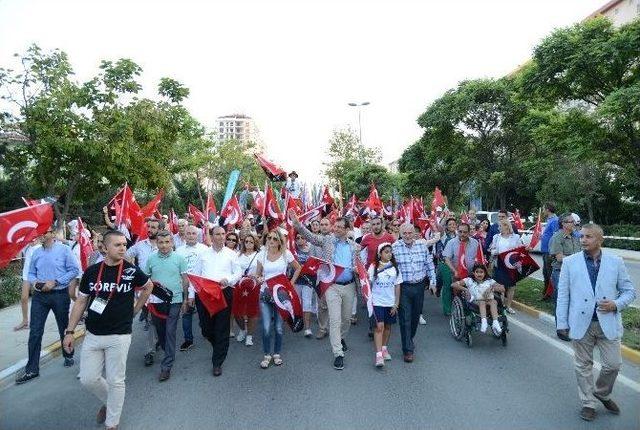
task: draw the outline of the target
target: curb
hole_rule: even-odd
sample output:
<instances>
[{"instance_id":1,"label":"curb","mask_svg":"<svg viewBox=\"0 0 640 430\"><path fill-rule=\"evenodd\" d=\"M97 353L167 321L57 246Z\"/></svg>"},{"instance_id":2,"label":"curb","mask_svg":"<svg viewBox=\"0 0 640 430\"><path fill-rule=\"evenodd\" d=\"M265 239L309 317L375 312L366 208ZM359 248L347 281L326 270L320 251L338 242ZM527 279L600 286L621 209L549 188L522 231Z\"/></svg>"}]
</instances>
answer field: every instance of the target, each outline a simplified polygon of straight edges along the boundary
<instances>
[{"instance_id":1,"label":"curb","mask_svg":"<svg viewBox=\"0 0 640 430\"><path fill-rule=\"evenodd\" d=\"M512 306L522 312L532 317L543 321L551 325L555 326L555 319L552 315L529 306L518 302L514 300L512 302ZM630 348L624 345L621 345L621 353L622 357L635 364L640 365L640 351Z\"/></svg>"},{"instance_id":2,"label":"curb","mask_svg":"<svg viewBox=\"0 0 640 430\"><path fill-rule=\"evenodd\" d=\"M15 375L24 368L28 360L27 357L0 371L0 388L5 388L15 383ZM62 355L62 346L60 341L55 341L41 350L40 359L40 365L44 364L56 357ZM84 327L74 333L74 339L77 340L85 336L85 329Z\"/></svg>"}]
</instances>

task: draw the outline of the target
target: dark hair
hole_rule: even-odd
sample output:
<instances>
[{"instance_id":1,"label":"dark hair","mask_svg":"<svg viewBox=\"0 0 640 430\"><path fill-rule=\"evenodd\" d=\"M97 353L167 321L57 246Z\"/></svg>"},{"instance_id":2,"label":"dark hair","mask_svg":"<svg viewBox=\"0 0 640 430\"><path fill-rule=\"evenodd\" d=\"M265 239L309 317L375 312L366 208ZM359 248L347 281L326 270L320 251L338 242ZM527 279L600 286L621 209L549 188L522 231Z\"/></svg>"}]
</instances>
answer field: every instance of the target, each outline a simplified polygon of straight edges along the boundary
<instances>
[{"instance_id":1,"label":"dark hair","mask_svg":"<svg viewBox=\"0 0 640 430\"><path fill-rule=\"evenodd\" d=\"M240 252L242 253L246 252L246 248L245 241L248 238L252 238L254 241L254 251L259 252L261 247L260 241L257 235L253 233L248 233L241 242L240 245Z\"/></svg>"},{"instance_id":2,"label":"dark hair","mask_svg":"<svg viewBox=\"0 0 640 430\"><path fill-rule=\"evenodd\" d=\"M489 277L488 269L487 269L486 265L485 265L481 263L475 263L473 266L471 271L472 277L475 281L475 278L473 278L473 274L477 269L481 269L484 271L485 275L485 276L482 281L486 281Z\"/></svg>"},{"instance_id":3,"label":"dark hair","mask_svg":"<svg viewBox=\"0 0 640 430\"><path fill-rule=\"evenodd\" d=\"M380 261L380 255L382 250L388 247L392 249L391 243L387 245L383 246L379 251L376 251L374 270L374 280L377 279L378 275L378 268ZM396 269L396 273L399 273L398 265L394 255L392 251L392 255L390 261L390 262L395 269Z\"/></svg>"},{"instance_id":4,"label":"dark hair","mask_svg":"<svg viewBox=\"0 0 640 430\"><path fill-rule=\"evenodd\" d=\"M466 226L467 230L467 232L471 233L471 226L467 223L461 222L463 223L458 224L458 228L461 227L462 227Z\"/></svg>"},{"instance_id":5,"label":"dark hair","mask_svg":"<svg viewBox=\"0 0 640 430\"><path fill-rule=\"evenodd\" d=\"M109 238L112 237L124 237L126 238L125 234L118 230L109 230L103 234L103 243L106 243Z\"/></svg>"},{"instance_id":6,"label":"dark hair","mask_svg":"<svg viewBox=\"0 0 640 430\"><path fill-rule=\"evenodd\" d=\"M344 227L347 229L349 229L351 225L348 218L344 217L338 217L335 222L335 223L342 222L344 223Z\"/></svg>"},{"instance_id":7,"label":"dark hair","mask_svg":"<svg viewBox=\"0 0 640 430\"><path fill-rule=\"evenodd\" d=\"M457 221L456 218L452 217L448 218L447 218L444 224L445 226L449 224L449 222L454 221L457 225Z\"/></svg>"},{"instance_id":8,"label":"dark hair","mask_svg":"<svg viewBox=\"0 0 640 430\"><path fill-rule=\"evenodd\" d=\"M508 216L508 211L505 209L501 209L497 212L500 213L502 213Z\"/></svg>"},{"instance_id":9,"label":"dark hair","mask_svg":"<svg viewBox=\"0 0 640 430\"><path fill-rule=\"evenodd\" d=\"M170 237L172 240L172 235L169 231L163 230L162 230L158 232L156 237L158 238L165 237Z\"/></svg>"},{"instance_id":10,"label":"dark hair","mask_svg":"<svg viewBox=\"0 0 640 430\"><path fill-rule=\"evenodd\" d=\"M544 204L544 205L546 209L553 213L557 212L556 211L556 204L553 202L549 201Z\"/></svg>"}]
</instances>

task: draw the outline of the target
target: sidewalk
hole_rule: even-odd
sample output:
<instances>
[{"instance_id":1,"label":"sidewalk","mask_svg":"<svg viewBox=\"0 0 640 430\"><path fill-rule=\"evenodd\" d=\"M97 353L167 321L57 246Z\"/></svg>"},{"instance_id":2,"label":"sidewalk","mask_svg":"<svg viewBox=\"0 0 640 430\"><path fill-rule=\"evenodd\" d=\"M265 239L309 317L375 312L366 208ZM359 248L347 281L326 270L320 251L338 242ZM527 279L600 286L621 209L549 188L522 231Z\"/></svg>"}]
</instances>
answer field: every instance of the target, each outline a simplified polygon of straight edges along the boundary
<instances>
[{"instance_id":1,"label":"sidewalk","mask_svg":"<svg viewBox=\"0 0 640 430\"><path fill-rule=\"evenodd\" d=\"M14 331L13 327L19 324L22 320L20 305L18 304L6 308L0 309L0 331L2 338L2 348L0 348L0 380L1 380L13 374L26 365L28 354L28 347L29 329ZM60 347L60 341L54 314L50 311L45 325L45 329L42 340L42 349L41 358L58 351Z\"/></svg>"},{"instance_id":2,"label":"sidewalk","mask_svg":"<svg viewBox=\"0 0 640 430\"><path fill-rule=\"evenodd\" d=\"M640 251L627 250L623 249L611 248L602 248L602 249L607 251L612 252L621 257L625 260L640 261Z\"/></svg>"}]
</instances>

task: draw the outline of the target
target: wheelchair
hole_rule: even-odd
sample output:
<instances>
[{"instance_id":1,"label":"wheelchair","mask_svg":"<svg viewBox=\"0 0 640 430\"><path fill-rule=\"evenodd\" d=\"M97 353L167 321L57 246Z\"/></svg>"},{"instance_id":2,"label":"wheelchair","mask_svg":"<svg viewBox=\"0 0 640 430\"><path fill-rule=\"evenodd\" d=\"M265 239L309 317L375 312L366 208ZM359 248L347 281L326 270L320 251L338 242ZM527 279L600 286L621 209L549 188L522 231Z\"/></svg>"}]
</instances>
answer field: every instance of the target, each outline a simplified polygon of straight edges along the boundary
<instances>
[{"instance_id":1,"label":"wheelchair","mask_svg":"<svg viewBox=\"0 0 640 430\"><path fill-rule=\"evenodd\" d=\"M468 302L464 294L459 293L454 296L452 303L452 310L450 318L450 330L453 337L458 341L465 340L467 346L471 348L473 344L472 333L480 330L481 322L481 317L477 303ZM487 320L489 327L486 333L496 339L501 340L503 348L507 346L507 335L509 331L506 309L503 303L503 296L494 292L494 296L498 305L498 320L502 329L501 334L497 336L491 328L492 318L487 310Z\"/></svg>"}]
</instances>

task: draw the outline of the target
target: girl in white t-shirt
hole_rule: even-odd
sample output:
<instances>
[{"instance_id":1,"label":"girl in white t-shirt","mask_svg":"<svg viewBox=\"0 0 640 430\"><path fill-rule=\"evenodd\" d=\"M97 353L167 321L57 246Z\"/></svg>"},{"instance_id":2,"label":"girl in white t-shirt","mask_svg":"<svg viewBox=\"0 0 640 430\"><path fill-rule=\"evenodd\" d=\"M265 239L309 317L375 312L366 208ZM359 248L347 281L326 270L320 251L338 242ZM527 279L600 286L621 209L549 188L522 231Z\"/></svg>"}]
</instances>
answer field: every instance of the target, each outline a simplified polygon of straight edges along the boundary
<instances>
[{"instance_id":1,"label":"girl in white t-shirt","mask_svg":"<svg viewBox=\"0 0 640 430\"><path fill-rule=\"evenodd\" d=\"M286 249L285 240L279 230L275 229L267 233L265 246L257 257L257 268L256 273L258 281L261 283L260 306L262 326L262 340L264 357L259 366L264 369L268 368L272 360L277 367L283 363L280 353L282 345L283 329L283 321L274 303L263 301L263 293L267 288L265 280L281 274L286 274L289 264L295 270L290 282L294 285L299 275L301 267L289 250ZM271 333L272 317L275 329L275 338L272 357L271 352Z\"/></svg>"},{"instance_id":2,"label":"girl in white t-shirt","mask_svg":"<svg viewBox=\"0 0 640 430\"><path fill-rule=\"evenodd\" d=\"M390 336L391 325L395 324L400 298L400 285L403 281L395 259L393 255L391 243L385 242L378 246L375 262L369 267L368 272L370 282L375 322L374 341L376 350L375 363L376 367L383 367L386 360L392 360L387 348Z\"/></svg>"},{"instance_id":3,"label":"girl in white t-shirt","mask_svg":"<svg viewBox=\"0 0 640 430\"><path fill-rule=\"evenodd\" d=\"M486 314L489 306L492 319L492 329L496 335L500 335L502 331L498 318L497 303L493 296L494 292L504 292L504 287L488 277L487 267L482 264L474 264L472 271L472 276L453 283L452 288L459 289L467 293L468 301L477 303L481 317L481 332L486 332L488 326Z\"/></svg>"}]
</instances>

